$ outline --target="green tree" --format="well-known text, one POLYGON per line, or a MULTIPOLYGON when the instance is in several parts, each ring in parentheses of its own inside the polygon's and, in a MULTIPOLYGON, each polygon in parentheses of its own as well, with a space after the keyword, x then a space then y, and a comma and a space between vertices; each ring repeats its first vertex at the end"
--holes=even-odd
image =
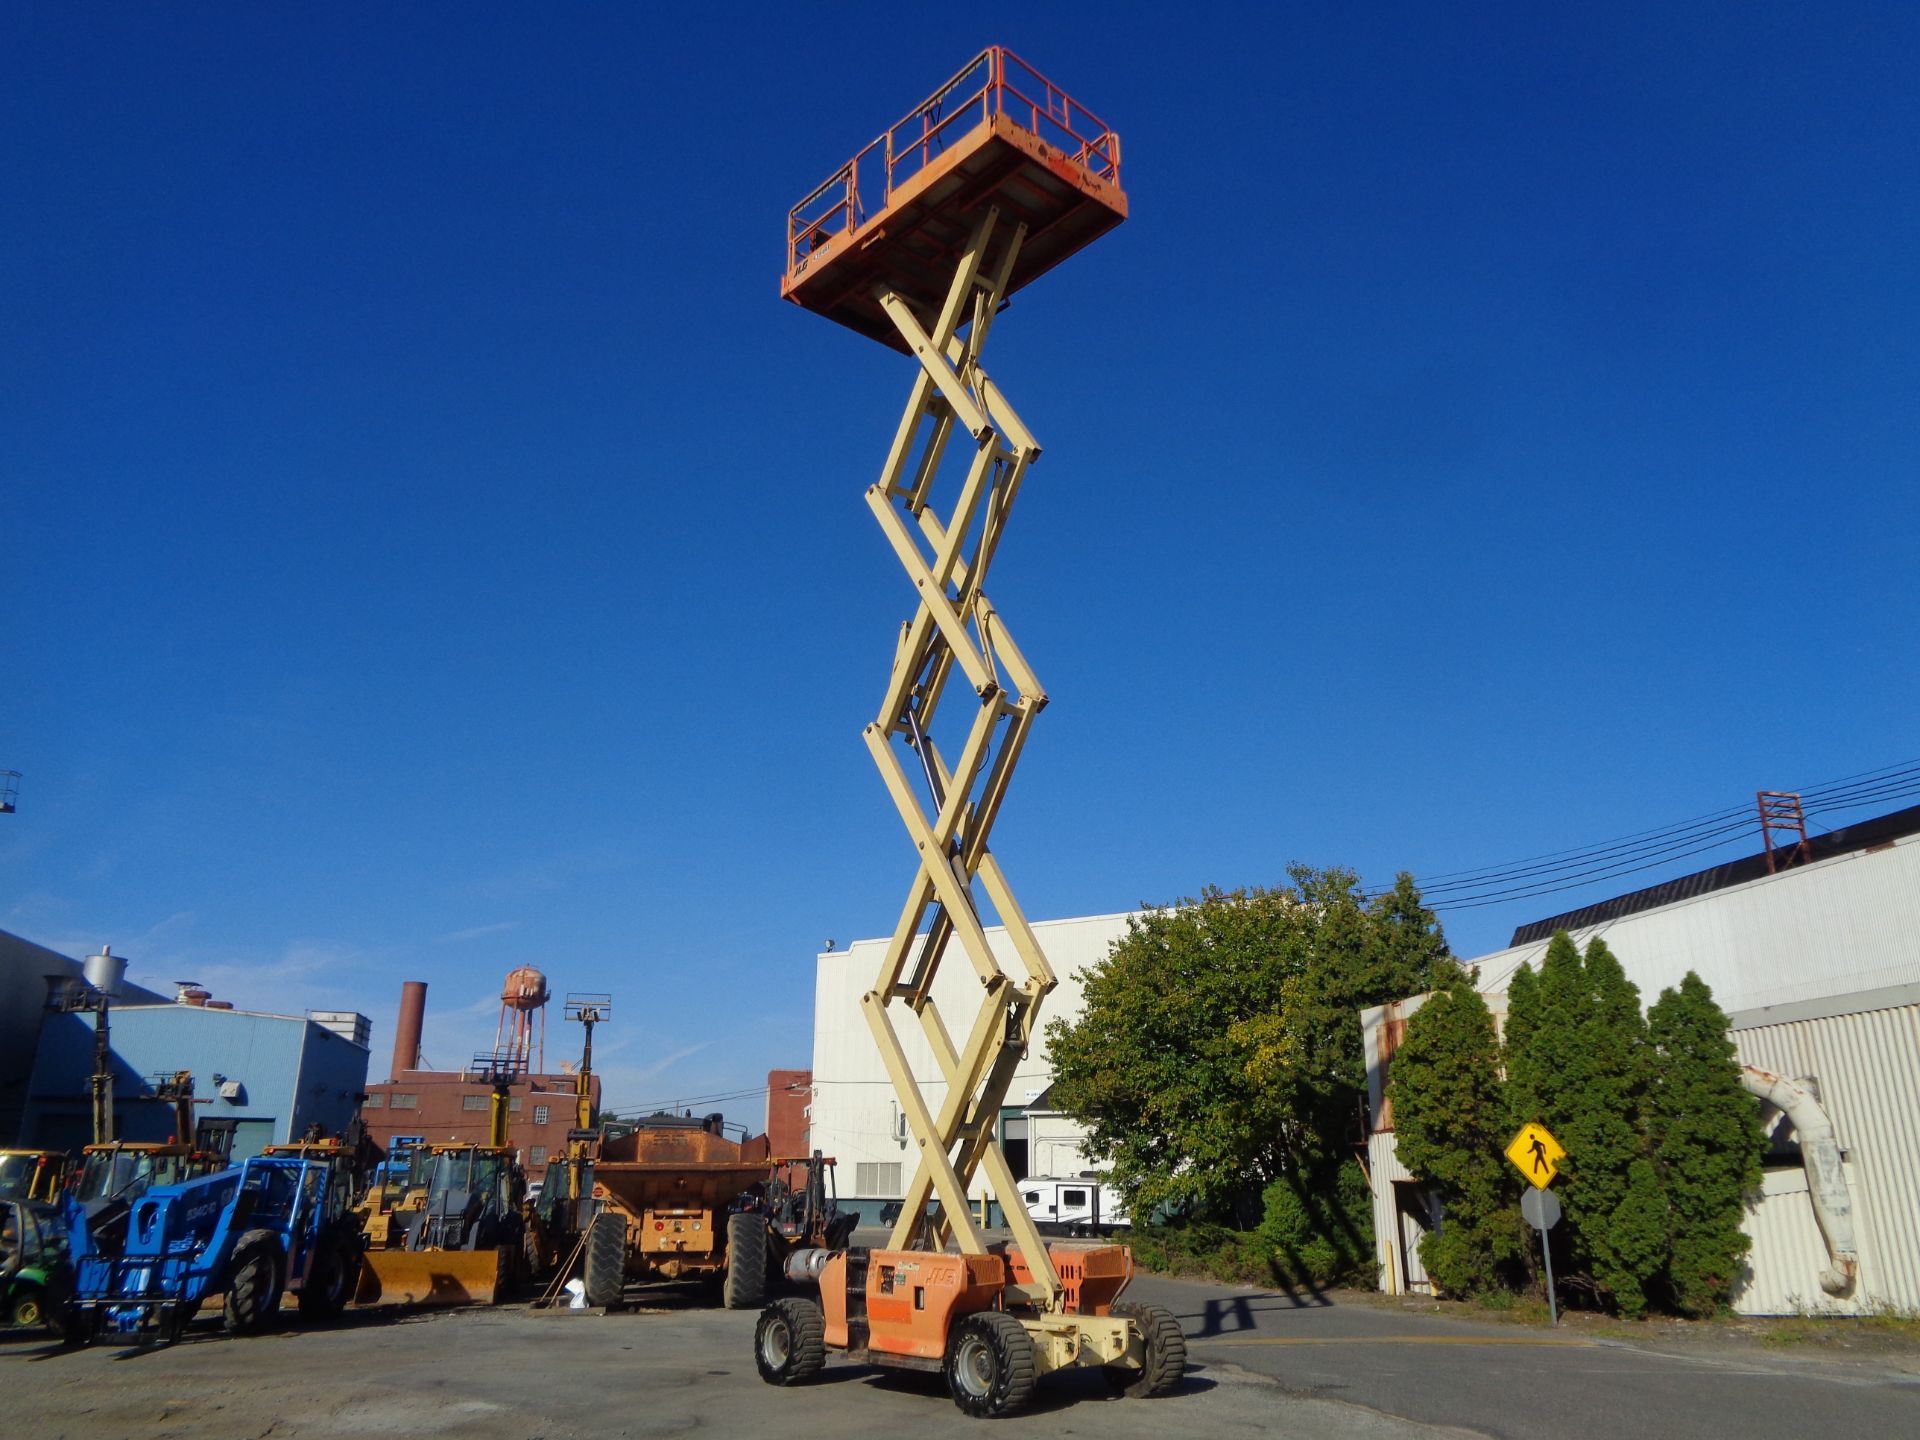
POLYGON ((1726 1017, 1703 980, 1690 970, 1677 988, 1667 988, 1648 1012, 1648 1037, 1657 1062, 1646 1102, 1649 1136, 1667 1196, 1670 1236, 1667 1275, 1675 1306, 1685 1314, 1708 1315, 1728 1304, 1750 1241, 1740 1228, 1746 1197, 1761 1183, 1759 1102, 1743 1088, 1726 1017))
POLYGON ((1644 1313, 1647 1286, 1663 1269, 1666 1251, 1666 1202, 1641 1119, 1652 1070, 1646 1027, 1635 989, 1602 939, 1591 939, 1584 958, 1565 931, 1552 937, 1537 977, 1519 971, 1509 988, 1508 1064, 1510 1120, 1543 1122, 1567 1148, 1560 1191, 1567 1222, 1567 1278, 1590 1286, 1600 1299, 1632 1317, 1644 1313))
POLYGON ((1219 891, 1135 916, 1108 956, 1083 974, 1084 1008, 1076 1019, 1047 1026, 1056 1101, 1089 1128, 1089 1151, 1112 1161, 1114 1181, 1137 1216, 1158 1212, 1252 1223, 1273 1214, 1277 1235, 1300 1236, 1288 1205, 1305 1215, 1305 1230, 1331 1237, 1335 1257, 1367 1253, 1370 1213, 1342 1183, 1341 1167, 1349 1167, 1365 1084, 1358 1009, 1421 990, 1446 947, 1437 922, 1406 876, 1387 894, 1368 901, 1351 872, 1294 866, 1287 887, 1219 891), (1283 1203, 1268 1194, 1277 1183, 1292 1197, 1283 1203))
POLYGON ((1506 1287, 1522 1269, 1527 1243, 1516 1205, 1521 1183, 1502 1153, 1512 1133, 1500 1070, 1502 1056, 1491 1013, 1468 971, 1450 962, 1440 969, 1439 982, 1425 1004, 1409 1019, 1403 1041, 1391 1057, 1389 1092, 1399 1161, 1437 1192, 1445 1211, 1442 1226, 1422 1240, 1421 1257, 1430 1276, 1444 1290, 1456 1294, 1485 1293, 1506 1287))

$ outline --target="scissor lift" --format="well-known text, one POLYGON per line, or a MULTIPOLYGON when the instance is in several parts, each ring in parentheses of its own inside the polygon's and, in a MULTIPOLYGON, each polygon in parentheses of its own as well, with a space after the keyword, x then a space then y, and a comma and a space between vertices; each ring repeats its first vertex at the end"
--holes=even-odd
POLYGON ((860 1002, 918 1146, 918 1162, 887 1247, 815 1260, 822 1300, 781 1300, 764 1312, 756 1336, 756 1363, 772 1383, 810 1379, 833 1348, 872 1363, 942 1371, 960 1408, 978 1416, 1007 1413, 1024 1405, 1038 1376, 1074 1365, 1102 1367, 1128 1393, 1160 1394, 1177 1386, 1185 1369, 1184 1338, 1169 1312, 1118 1303, 1132 1273, 1125 1246, 1046 1245, 1025 1208, 994 1133, 1001 1106, 1056 977, 987 843, 1033 720, 1048 697, 983 588, 1015 500, 1041 447, 980 362, 993 322, 1013 293, 1126 218, 1117 135, 1013 54, 991 47, 793 209, 783 297, 912 356, 919 368, 879 479, 865 494, 919 601, 898 639, 883 702, 863 735, 920 860, 874 987, 860 1002), (956 1039, 933 999, 934 981, 955 943, 981 984, 980 1007, 956 1039), (937 1105, 915 1080, 895 1022, 905 1011, 920 1023, 945 1083, 937 1105), (1002 1206, 1014 1242, 989 1246, 971 1214, 967 1194, 978 1176, 1002 1206), (950 758, 933 736, 955 674, 976 708, 940 728, 962 737, 950 758), (1024 976, 1008 975, 988 941, 986 908, 1004 928, 1024 976))

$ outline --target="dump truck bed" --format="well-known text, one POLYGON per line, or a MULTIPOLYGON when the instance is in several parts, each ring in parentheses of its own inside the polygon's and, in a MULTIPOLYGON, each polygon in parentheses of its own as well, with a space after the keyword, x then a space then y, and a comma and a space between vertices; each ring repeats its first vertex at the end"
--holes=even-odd
POLYGON ((627 1209, 637 1214, 645 1210, 678 1205, 719 1207, 768 1178, 769 1167, 766 1162, 745 1163, 738 1161, 599 1161, 594 1164, 593 1177, 596 1186, 602 1186, 627 1209))

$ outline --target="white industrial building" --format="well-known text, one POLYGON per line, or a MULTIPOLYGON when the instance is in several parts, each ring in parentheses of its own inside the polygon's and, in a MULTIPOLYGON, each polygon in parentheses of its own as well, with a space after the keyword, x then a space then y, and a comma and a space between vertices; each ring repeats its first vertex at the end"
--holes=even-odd
MULTIPOLYGON (((877 980, 888 941, 874 938, 817 956, 813 1059, 812 1145, 835 1157, 843 1203, 854 1203, 870 1221, 885 1201, 901 1199, 918 1155, 859 1002, 877 980)), ((1107 957, 1113 943, 1127 932, 1125 914, 1033 923, 1032 928, 1060 983, 1041 1005, 1037 1040, 1017 1071, 1001 1114, 1000 1139, 1016 1178, 1045 1175, 1072 1178, 1093 1167, 1079 1148, 1081 1128, 1043 1101, 1052 1080, 1043 1031, 1050 1020, 1078 1017, 1082 1007, 1080 972, 1107 957)), ((950 1030, 962 1030, 978 1012, 981 988, 974 968, 957 959, 943 963, 934 983, 933 998, 950 1030)), ((913 1072, 935 1109, 946 1088, 920 1028, 906 1020, 897 1026, 913 1072)), ((1003 927, 991 927, 986 932, 1001 967, 1018 980, 1026 974, 1003 927)), ((988 1198, 984 1179, 975 1179, 974 1200, 988 1198)))
MULTIPOLYGON (((1499 1022, 1504 1020, 1506 982, 1522 964, 1537 964, 1554 929, 1567 928, 1579 943, 1603 934, 1647 1004, 1691 969, 1707 982, 1730 1019, 1740 1062, 1781 1082, 1773 1098, 1793 1101, 1805 1125, 1831 1124, 1831 1176, 1809 1180, 1818 1158, 1777 1106, 1764 1111, 1775 1144, 1747 1224, 1755 1243, 1734 1308, 1748 1314, 1920 1312, 1920 807, 1814 838, 1809 859, 1769 874, 1763 856, 1752 856, 1520 928, 1511 947, 1470 961, 1499 1022)), ((859 1003, 878 976, 887 941, 875 938, 817 956, 813 1057, 812 1142, 838 1159, 842 1194, 871 1221, 884 1201, 901 1198, 917 1154, 859 1003)), ((1018 1070, 1001 1116, 1000 1138, 1016 1177, 1076 1178, 1099 1168, 1082 1150, 1084 1131, 1051 1104, 1044 1025, 1082 1012, 1081 971, 1103 959, 1126 932, 1126 914, 1040 922, 1033 927, 1061 982, 1042 1007, 1040 1040, 1018 1070)), ((1417 1242, 1435 1219, 1419 1184, 1397 1161, 1384 1085, 1392 1050, 1421 997, 1362 1012, 1373 1122, 1368 1151, 1381 1288, 1393 1293, 1429 1290, 1417 1242)), ((970 965, 943 965, 933 995, 950 1028, 978 1012, 978 981, 970 965)), ((936 1106, 945 1088, 917 1026, 899 1027, 916 1077, 936 1106)), ((1004 931, 987 930, 1001 966, 1017 978, 1025 974, 1004 931)))
MULTIPOLYGON (((1920 807, 1816 838, 1810 860, 1770 874, 1758 855, 1521 928, 1510 948, 1470 961, 1497 1020, 1503 1022, 1507 984, 1520 965, 1538 965, 1554 929, 1566 928, 1580 945, 1601 934, 1648 1005, 1691 969, 1707 982, 1724 1011, 1751 1090, 1793 1107, 1790 1115, 1771 1103, 1762 1113, 1775 1142, 1746 1227, 1754 1243, 1733 1308, 1747 1314, 1910 1312, 1920 1310, 1920 807)), ((1429 1290, 1417 1243, 1434 1218, 1417 1181, 1398 1163, 1385 1087, 1392 1055, 1421 997, 1362 1012, 1373 1121, 1369 1152, 1381 1288, 1391 1293, 1429 1290)))

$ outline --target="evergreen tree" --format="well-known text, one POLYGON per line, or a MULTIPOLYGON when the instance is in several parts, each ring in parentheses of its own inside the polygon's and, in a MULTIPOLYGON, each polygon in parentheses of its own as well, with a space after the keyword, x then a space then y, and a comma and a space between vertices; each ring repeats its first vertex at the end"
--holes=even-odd
POLYGON ((1665 1260, 1665 1201, 1640 1118, 1652 1069, 1645 1022, 1639 1009, 1638 993, 1602 940, 1595 936, 1583 957, 1565 931, 1554 934, 1536 979, 1519 973, 1511 984, 1508 1047, 1510 1115, 1516 1124, 1539 1120, 1567 1149, 1559 1186, 1567 1224, 1565 1272, 1632 1317, 1645 1311, 1647 1285, 1659 1272, 1665 1260))
POLYGON ((1646 1103, 1649 1135, 1668 1199, 1670 1239, 1667 1277, 1677 1309, 1692 1315, 1710 1314, 1728 1303, 1750 1240, 1739 1228, 1747 1195, 1761 1183, 1761 1138, 1757 1100, 1743 1088, 1726 1017, 1701 979, 1690 970, 1677 988, 1666 989, 1648 1012, 1649 1041, 1658 1060, 1646 1103))
POLYGON ((1502 1153, 1511 1133, 1500 1068, 1501 1054, 1491 1014, 1468 971, 1445 961, 1435 969, 1437 985, 1424 1006, 1409 1019, 1403 1041, 1391 1058, 1389 1092, 1399 1160, 1438 1193, 1444 1209, 1442 1226, 1422 1239, 1421 1258, 1430 1276, 1443 1290, 1457 1294, 1485 1293, 1502 1287, 1518 1268, 1527 1246, 1516 1204, 1520 1183, 1502 1153))

